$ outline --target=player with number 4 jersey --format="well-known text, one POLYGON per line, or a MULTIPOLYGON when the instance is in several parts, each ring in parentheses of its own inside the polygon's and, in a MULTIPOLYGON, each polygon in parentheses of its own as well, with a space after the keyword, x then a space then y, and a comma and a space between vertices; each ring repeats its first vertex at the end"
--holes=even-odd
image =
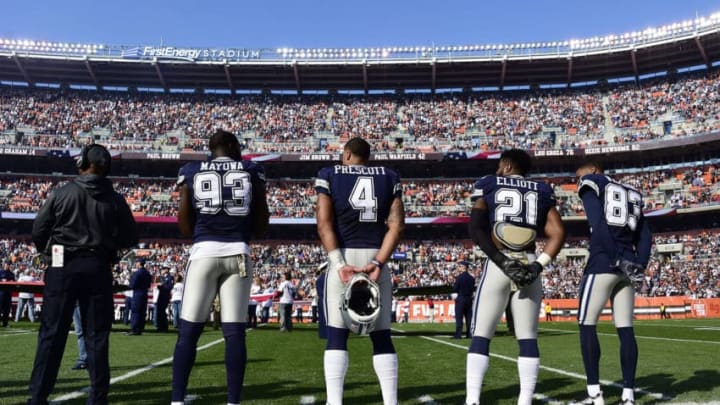
POLYGON ((325 314, 327 322, 327 343, 324 355, 324 367, 327 397, 327 405, 342 405, 344 377, 348 367, 347 342, 350 330, 362 334, 369 333, 373 346, 373 364, 380 383, 384 405, 396 405, 398 366, 397 356, 390 335, 392 281, 390 272, 384 265, 396 247, 404 227, 404 214, 399 177, 393 170, 382 166, 366 166, 370 156, 370 144, 359 138, 353 138, 345 144, 342 154, 342 164, 321 169, 314 185, 318 194, 317 209, 318 232, 323 245, 328 252, 328 265, 323 297, 325 314), (347 314, 353 303, 344 301, 346 289, 351 290, 357 280, 365 276, 357 273, 365 273, 369 280, 377 284, 379 291, 370 302, 379 303, 379 307, 371 305, 371 311, 377 319, 364 321, 354 319, 347 314))
POLYGON ((245 337, 247 310, 253 274, 249 244, 252 237, 262 235, 268 225, 269 215, 265 194, 265 179, 263 169, 253 162, 241 160, 240 145, 235 135, 218 129, 208 141, 212 159, 202 162, 190 162, 180 169, 177 183, 180 189, 178 223, 182 234, 193 238, 185 281, 178 336, 173 359, 172 404, 183 404, 190 372, 194 363, 197 344, 215 296, 219 294, 223 334, 226 346, 225 357, 228 391, 228 404, 239 404, 247 359, 245 337))
POLYGON ((522 405, 531 405, 539 369, 539 351, 537 341, 538 316, 540 309, 542 293, 541 272, 558 253, 564 240, 564 230, 559 214, 556 209, 552 188, 545 183, 528 180, 524 177, 531 168, 531 158, 525 151, 514 149, 505 151, 501 155, 496 175, 484 177, 477 181, 471 199, 473 203, 469 232, 473 240, 488 257, 478 285, 473 311, 472 340, 467 357, 466 370, 466 401, 467 405, 480 403, 481 386, 489 365, 489 345, 501 317, 510 299, 514 328, 519 347, 518 368, 520 387, 517 404, 522 405), (535 257, 535 238, 542 233, 548 238, 541 256, 535 257))
POLYGON ((604 175, 602 167, 598 162, 591 161, 584 164, 575 172, 579 180, 578 193, 582 200, 590 227, 590 253, 581 284, 578 317, 581 349, 587 380, 587 398, 579 403, 586 404, 603 405, 604 401, 599 383, 600 347, 596 330, 597 321, 609 298, 612 305, 613 319, 620 340, 620 352, 623 381, 622 404, 634 404, 634 388, 638 351, 633 329, 634 289, 642 283, 645 269, 650 258, 651 240, 650 229, 642 213, 643 202, 641 194, 631 187, 619 183, 604 175))

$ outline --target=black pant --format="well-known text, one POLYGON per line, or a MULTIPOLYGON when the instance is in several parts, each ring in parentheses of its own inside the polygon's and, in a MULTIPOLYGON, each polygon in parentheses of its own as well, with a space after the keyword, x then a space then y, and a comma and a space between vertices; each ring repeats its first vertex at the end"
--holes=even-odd
POLYGON ((456 328, 454 337, 458 339, 462 337, 463 321, 464 319, 466 326, 466 337, 471 338, 472 331, 470 329, 472 310, 472 296, 463 296, 459 295, 455 301, 455 316, 456 328))
POLYGON ((148 300, 147 291, 143 290, 134 290, 132 302, 131 319, 131 331, 135 333, 141 334, 144 330, 147 314, 147 306, 148 300))
POLYGON ((11 293, 3 291, 0 294, 0 322, 3 328, 8 325, 9 315, 11 310, 12 300, 11 293))
POLYGON ((169 292, 167 293, 161 293, 155 305, 155 309, 154 313, 156 314, 155 325, 158 331, 168 331, 169 327, 167 312, 166 312, 169 304, 170 296, 169 292))
POLYGON ((29 404, 45 404, 54 387, 64 351, 76 301, 79 303, 87 353, 87 364, 90 377, 90 391, 87 404, 107 404, 110 376, 108 354, 108 340, 113 318, 112 275, 109 262, 102 257, 77 257, 73 259, 67 259, 64 268, 50 268, 46 271, 43 304, 37 350, 33 367, 29 389, 31 397, 29 404))
POLYGON ((247 327, 252 328, 256 328, 258 319, 257 318, 257 304, 249 304, 248 307, 248 314, 247 327))

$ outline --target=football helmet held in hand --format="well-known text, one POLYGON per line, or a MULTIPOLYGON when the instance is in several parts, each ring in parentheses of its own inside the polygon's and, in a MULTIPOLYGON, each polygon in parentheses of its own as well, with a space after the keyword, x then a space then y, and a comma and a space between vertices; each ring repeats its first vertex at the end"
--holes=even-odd
POLYGON ((357 334, 364 335, 368 334, 373 331, 376 319, 379 317, 381 308, 380 301, 380 290, 378 285, 368 278, 367 274, 363 273, 356 273, 346 285, 342 293, 341 306, 341 313, 346 327, 351 331, 357 334))

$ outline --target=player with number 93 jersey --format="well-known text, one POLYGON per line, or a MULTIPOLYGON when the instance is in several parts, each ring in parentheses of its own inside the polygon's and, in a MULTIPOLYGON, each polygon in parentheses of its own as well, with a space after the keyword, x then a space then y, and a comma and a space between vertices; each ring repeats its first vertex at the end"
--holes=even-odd
POLYGON ((241 394, 247 356, 245 337, 251 282, 253 275, 249 243, 252 237, 261 235, 267 227, 269 216, 265 193, 265 178, 262 168, 253 162, 241 160, 240 145, 235 135, 218 129, 209 140, 209 148, 212 156, 208 161, 187 163, 180 170, 177 183, 180 189, 178 221, 181 232, 186 236, 192 236, 193 242, 186 272, 178 335, 173 360, 172 405, 179 405, 183 403, 190 372, 194 363, 197 344, 215 296, 219 296, 221 312, 221 324, 226 343, 225 359, 228 389, 228 404, 240 403, 241 394))

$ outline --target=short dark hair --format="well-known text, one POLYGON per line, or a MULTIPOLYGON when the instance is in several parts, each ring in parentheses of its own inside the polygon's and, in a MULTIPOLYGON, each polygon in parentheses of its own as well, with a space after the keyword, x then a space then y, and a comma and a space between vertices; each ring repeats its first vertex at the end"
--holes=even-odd
POLYGON ((519 171, 521 175, 525 176, 530 170, 532 166, 531 159, 530 155, 526 151, 519 149, 510 149, 503 152, 500 157, 501 160, 505 159, 510 161, 515 169, 519 171))
POLYGON ((578 168, 590 167, 594 167, 599 172, 603 172, 604 168, 602 164, 599 160, 592 158, 593 159, 588 159, 583 162, 578 168))
POLYGON ((240 156, 236 156, 238 151, 240 150, 240 145, 236 136, 230 132, 220 129, 218 129, 209 139, 208 147, 213 157, 223 154, 240 160, 240 156))
POLYGON ((370 157, 371 146, 368 142, 363 139, 359 137, 356 137, 351 139, 344 145, 344 149, 348 150, 354 155, 358 156, 364 161, 368 161, 370 157))

